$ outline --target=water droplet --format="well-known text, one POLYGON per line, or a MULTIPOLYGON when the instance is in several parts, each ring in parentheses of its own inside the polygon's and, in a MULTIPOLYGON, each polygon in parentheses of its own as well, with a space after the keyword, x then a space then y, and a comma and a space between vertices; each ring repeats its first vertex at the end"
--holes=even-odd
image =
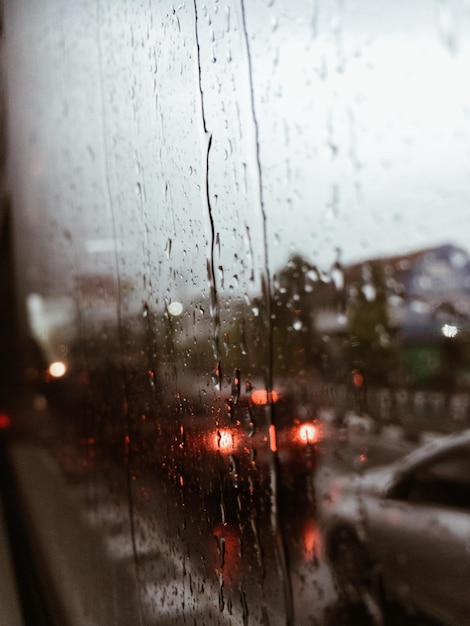
POLYGON ((167 241, 167 243, 165 249, 166 255, 168 260, 170 260, 171 256, 172 244, 172 240, 170 237, 167 241))
POLYGON ((248 437, 252 437, 255 433, 256 429, 251 410, 247 409, 245 413, 244 424, 245 429, 247 433, 248 437))
POLYGON ((305 276, 307 277, 305 278, 312 282, 318 282, 320 279, 319 273, 317 269, 316 268, 312 268, 307 271, 305 276))
POLYGON ((451 54, 456 54, 458 50, 458 44, 457 37, 458 33, 457 28, 457 22, 454 8, 448 0, 439 0, 438 12, 439 28, 442 41, 451 54))
POLYGON ((219 589, 219 611, 222 613, 224 609, 225 604, 224 600, 223 591, 223 581, 221 578, 219 589))
POLYGON ((375 286, 370 283, 364 284, 361 290, 367 301, 370 302, 374 301, 376 298, 376 290, 375 286))
POLYGON ((143 318, 147 318, 149 314, 149 307, 147 303, 144 303, 143 308, 142 314, 143 318))
POLYGON ((225 537, 221 536, 219 538, 219 542, 220 562, 220 567, 223 568, 225 563, 225 537))
POLYGON ((220 285, 221 289, 224 289, 224 270, 222 265, 219 265, 218 268, 220 275, 220 285))
POLYGON ((222 384, 222 372, 221 365, 220 361, 216 361, 215 368, 212 373, 212 378, 215 389, 220 391, 222 384))
MULTIPOLYGON (((254 447, 250 447, 249 456, 251 466, 252 465, 256 465, 257 452, 255 448, 254 447)), ((254 485, 252 482, 252 488, 254 492, 254 485)))
POLYGON ((235 488, 239 488, 239 470, 238 461, 234 455, 229 455, 229 475, 233 485, 235 488))
POLYGON ((151 387, 154 388, 155 388, 155 381, 156 377, 155 372, 153 369, 149 369, 151 370, 148 370, 148 379, 151 387))
POLYGON ((227 416, 232 424, 233 420, 233 405, 234 403, 232 398, 228 398, 227 400, 226 398, 225 404, 227 416))
POLYGON ((243 626, 248 626, 249 613, 247 601, 245 592, 241 587, 240 589, 240 598, 242 606, 242 616, 243 626))
POLYGON ((232 143, 230 140, 227 140, 226 143, 224 150, 224 160, 226 160, 231 156, 233 152, 233 148, 232 143))
POLYGON ((341 266, 339 262, 336 262, 333 266, 331 272, 331 279, 337 291, 341 291, 344 287, 344 274, 341 266))
POLYGON ((237 404, 239 399, 240 393, 241 384, 240 379, 240 370, 237 368, 235 368, 233 375, 231 393, 232 391, 233 404, 237 404))
POLYGON ((247 354, 246 347, 246 333, 245 322, 244 318, 242 318, 240 326, 241 326, 240 331, 241 331, 240 344, 240 350, 242 355, 246 355, 247 354))
POLYGON ((229 336, 228 333, 224 333, 223 338, 223 343, 225 351, 225 355, 228 356, 230 348, 229 336))

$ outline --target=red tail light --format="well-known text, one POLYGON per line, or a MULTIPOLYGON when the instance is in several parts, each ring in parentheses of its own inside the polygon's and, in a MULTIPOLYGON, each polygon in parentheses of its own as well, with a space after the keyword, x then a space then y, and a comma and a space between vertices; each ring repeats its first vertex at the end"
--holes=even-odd
POLYGON ((11 423, 11 419, 10 418, 7 414, 0 412, 0 430, 5 430, 9 428, 11 423))

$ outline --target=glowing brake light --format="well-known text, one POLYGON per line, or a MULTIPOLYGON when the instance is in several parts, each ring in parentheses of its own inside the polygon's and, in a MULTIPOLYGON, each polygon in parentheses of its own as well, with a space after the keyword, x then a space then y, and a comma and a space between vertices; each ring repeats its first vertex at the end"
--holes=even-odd
POLYGON ((311 423, 303 423, 299 428, 298 432, 300 440, 305 443, 316 443, 319 438, 319 428, 315 425, 311 423))
POLYGON ((277 391, 273 390, 269 393, 263 389, 258 389, 260 390, 253 391, 251 396, 251 400, 254 404, 259 405, 266 405, 269 403, 275 403, 279 400, 279 395, 277 391))

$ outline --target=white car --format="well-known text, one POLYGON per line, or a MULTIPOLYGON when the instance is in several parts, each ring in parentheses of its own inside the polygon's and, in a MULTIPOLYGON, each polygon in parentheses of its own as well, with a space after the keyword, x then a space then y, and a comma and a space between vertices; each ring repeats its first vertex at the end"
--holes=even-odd
POLYGON ((470 430, 439 439, 419 448, 393 464, 366 472, 361 476, 333 478, 322 498, 321 517, 326 554, 332 565, 343 599, 347 602, 360 602, 367 606, 376 624, 382 623, 380 612, 385 600, 392 600, 411 612, 415 612, 444 624, 460 625, 470 623, 470 430))

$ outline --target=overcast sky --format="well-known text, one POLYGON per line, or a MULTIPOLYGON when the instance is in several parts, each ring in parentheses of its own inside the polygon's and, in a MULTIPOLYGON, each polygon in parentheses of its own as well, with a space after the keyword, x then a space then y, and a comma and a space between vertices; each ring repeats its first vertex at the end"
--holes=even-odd
POLYGON ((450 241, 466 248, 470 223, 470 2, 453 0, 336 0, 261 0, 245 1, 245 25, 240 2, 198 4, 197 21, 192 3, 169 10, 159 4, 144 8, 117 2, 97 5, 81 0, 65 11, 58 0, 42 0, 32 20, 26 2, 9 6, 7 12, 11 134, 18 186, 16 197, 37 241, 30 265, 33 281, 53 274, 55 258, 59 288, 67 265, 72 273, 113 272, 118 257, 122 272, 140 286, 158 276, 159 294, 182 281, 200 289, 210 254, 211 218, 218 243, 213 247, 215 267, 223 267, 225 285, 249 283, 252 269, 262 274, 266 244, 272 272, 298 251, 325 270, 339 255, 344 264, 374 256, 394 254, 450 241), (210 217, 205 196, 205 161, 208 135, 212 140, 209 158, 210 217), (56 249, 56 256, 41 254, 41 232, 45 250, 56 249))
POLYGON ((271 217, 269 224, 272 255, 297 247, 324 265, 338 247, 345 262, 380 255, 386 255, 449 241, 467 248, 470 223, 470 84, 466 77, 470 69, 470 2, 393 2, 375 3, 359 1, 342 3, 316 2, 314 25, 297 21, 295 38, 292 33, 295 8, 280 13, 277 23, 277 60, 268 79, 262 80, 263 70, 257 69, 261 119, 262 153, 267 172, 276 170, 282 182, 279 154, 284 150, 291 180, 265 194, 271 217))

